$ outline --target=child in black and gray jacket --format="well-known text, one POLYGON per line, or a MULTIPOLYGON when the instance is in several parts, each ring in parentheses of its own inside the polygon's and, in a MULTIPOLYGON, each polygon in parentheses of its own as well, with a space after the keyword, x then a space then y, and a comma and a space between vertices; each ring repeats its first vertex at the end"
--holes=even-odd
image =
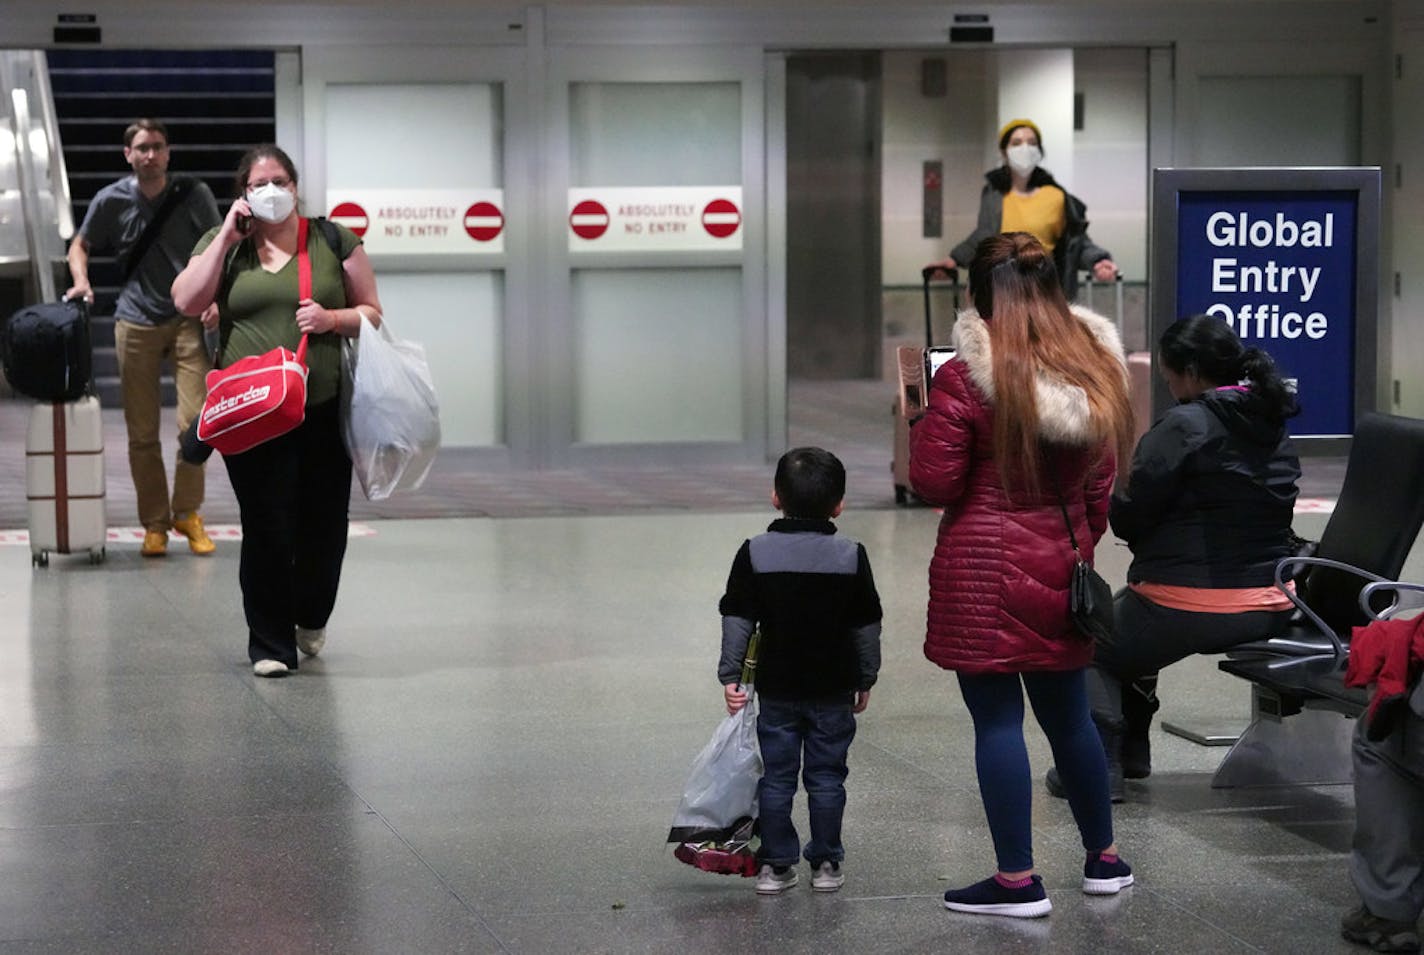
POLYGON ((797 883, 796 863, 802 854, 813 869, 812 890, 832 893, 843 885, 841 827, 846 798, 847 753, 856 731, 855 715, 865 710, 880 667, 881 607, 864 546, 837 534, 833 519, 842 512, 846 469, 834 455, 817 447, 788 450, 777 465, 772 503, 783 515, 763 534, 745 542, 736 555, 720 605, 723 622, 722 651, 718 671, 729 713, 738 712, 748 700, 739 680, 749 638, 758 625, 761 629, 755 684, 760 706, 757 729, 765 770, 758 792, 762 863, 755 887, 760 895, 778 895, 797 883), (803 755, 811 838, 803 850, 790 814, 803 755))

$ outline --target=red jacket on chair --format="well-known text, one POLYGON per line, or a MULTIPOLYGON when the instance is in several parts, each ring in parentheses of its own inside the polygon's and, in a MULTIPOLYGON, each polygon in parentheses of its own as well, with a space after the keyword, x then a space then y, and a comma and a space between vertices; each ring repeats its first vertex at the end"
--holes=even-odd
MULTIPOLYGON (((940 368, 932 383, 926 415, 911 429, 909 483, 923 501, 945 508, 929 573, 930 594, 925 655, 941 667, 970 674, 1075 669, 1088 665, 1093 655, 1093 643, 1073 630, 1068 617, 1068 590, 1074 558, 1054 482, 1061 489, 1083 557, 1091 561, 1095 544, 1106 530, 1109 496, 1116 471, 1113 453, 1090 435, 1086 396, 1080 388, 1041 374, 1035 388, 1041 438, 1050 449, 1037 496, 1026 500, 1020 491, 1012 501, 1004 488, 993 458, 994 381, 988 328, 984 320, 969 311, 958 318, 953 335, 957 356, 940 368)), ((1121 345, 1115 326, 1103 317, 1075 305, 1073 312, 1121 362, 1121 345)))
POLYGON ((1368 739, 1377 740, 1385 738, 1393 729, 1413 687, 1424 670, 1424 615, 1410 619, 1377 620, 1353 630, 1344 684, 1354 687, 1376 686, 1366 717, 1368 739))

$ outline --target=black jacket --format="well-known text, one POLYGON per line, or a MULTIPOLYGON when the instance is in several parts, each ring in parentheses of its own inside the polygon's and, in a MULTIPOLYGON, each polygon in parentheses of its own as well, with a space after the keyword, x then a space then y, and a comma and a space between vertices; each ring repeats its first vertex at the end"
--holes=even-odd
POLYGON ((766 533, 745 542, 736 554, 719 610, 723 616, 723 638, 718 677, 723 685, 738 681, 749 637, 758 624, 762 630, 755 683, 757 692, 767 698, 805 700, 832 699, 870 688, 876 681, 880 664, 881 606, 863 545, 837 535, 832 521, 783 518, 772 523, 766 533))
MULTIPOLYGON (((1079 271, 1089 269, 1097 262, 1112 257, 1108 251, 1096 245, 1087 234, 1086 205, 1057 183, 1050 173, 1040 167, 1035 169, 1028 180, 1031 187, 1054 186, 1064 193, 1064 232, 1055 243, 1053 258, 1065 295, 1071 300, 1076 297, 1079 271)), ((1004 195, 1012 188, 1011 174, 1007 167, 1001 166, 986 173, 976 229, 970 236, 953 248, 950 254, 963 268, 968 268, 980 240, 1001 233, 1004 195)))
POLYGON ((1167 411, 1138 444, 1125 491, 1115 493, 1110 506, 1110 526, 1134 554, 1127 578, 1130 583, 1145 582, 1205 588, 1235 588, 1271 585, 1276 561, 1291 554, 1289 537, 1300 472, 1299 460, 1282 421, 1272 417, 1266 400, 1246 388, 1217 389, 1167 411))

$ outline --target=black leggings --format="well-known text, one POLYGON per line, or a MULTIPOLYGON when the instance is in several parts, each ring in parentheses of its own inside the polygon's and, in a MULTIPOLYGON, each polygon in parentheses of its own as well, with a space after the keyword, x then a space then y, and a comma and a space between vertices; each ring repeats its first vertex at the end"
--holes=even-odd
POLYGON ((240 561, 240 580, 249 635, 249 656, 252 662, 273 658, 295 669, 298 661, 294 626, 317 630, 325 626, 334 606, 347 542, 352 465, 340 436, 337 400, 307 409, 305 422, 294 431, 224 460, 240 509, 243 536, 240 561))
POLYGON ((1123 727, 1123 684, 1148 677, 1154 682, 1159 670, 1193 654, 1224 652, 1240 644, 1266 638, 1283 630, 1293 611, 1289 610, 1215 614, 1166 608, 1124 587, 1114 598, 1115 631, 1111 640, 1098 642, 1088 677, 1089 703, 1097 723, 1115 728, 1123 727))

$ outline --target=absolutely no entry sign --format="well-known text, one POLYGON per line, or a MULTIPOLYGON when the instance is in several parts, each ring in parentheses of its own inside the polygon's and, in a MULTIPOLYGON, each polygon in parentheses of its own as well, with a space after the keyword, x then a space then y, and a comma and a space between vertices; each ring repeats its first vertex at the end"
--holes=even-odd
POLYGON ((359 237, 365 237, 369 224, 369 219, 364 209, 359 205, 353 202, 341 202, 333 208, 328 218, 332 221, 348 228, 359 237))
POLYGON ((503 253, 505 225, 503 191, 499 189, 443 189, 377 190, 332 188, 328 193, 329 218, 351 230, 361 237, 368 252, 376 255, 446 255, 483 256, 503 253))
POLYGON ((574 205, 569 218, 570 228, 574 235, 581 239, 592 240, 602 237, 606 232, 610 223, 610 217, 607 208, 597 200, 586 199, 574 205))
POLYGON ((500 235, 504 227, 504 217, 498 206, 489 201, 481 201, 473 204, 466 210, 464 218, 464 227, 467 234, 477 242, 488 242, 500 235))
POLYGON ((715 199, 704 208, 702 216, 702 224, 710 236, 721 239, 732 235, 739 228, 741 221, 740 211, 735 203, 725 199, 715 199))
POLYGON ((624 187, 569 189, 570 252, 641 252, 740 251, 744 231, 741 188, 737 186, 694 186, 686 187, 624 187))

